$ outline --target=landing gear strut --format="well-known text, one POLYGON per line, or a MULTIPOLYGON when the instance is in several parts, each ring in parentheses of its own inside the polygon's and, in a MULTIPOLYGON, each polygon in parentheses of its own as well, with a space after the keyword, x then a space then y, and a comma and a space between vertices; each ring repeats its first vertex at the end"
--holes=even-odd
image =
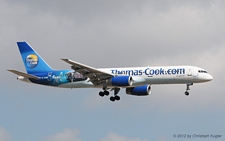
POLYGON ((190 86, 194 84, 192 83, 188 83, 186 88, 185 95, 188 96, 189 94, 188 90, 189 91, 190 90, 190 86))

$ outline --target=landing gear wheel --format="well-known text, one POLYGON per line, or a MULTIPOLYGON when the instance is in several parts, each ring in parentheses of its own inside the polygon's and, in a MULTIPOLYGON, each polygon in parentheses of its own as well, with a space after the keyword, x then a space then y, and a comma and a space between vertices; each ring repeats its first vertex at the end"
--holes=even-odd
POLYGON ((99 93, 99 96, 103 97, 104 95, 104 94, 101 90, 99 93))
POLYGON ((120 97, 119 96, 115 96, 115 100, 119 101, 120 99, 120 97))
POLYGON ((105 90, 103 93, 104 93, 104 95, 108 96, 109 94, 109 92, 105 90))
POLYGON ((115 101, 115 97, 111 96, 110 99, 113 103, 115 101))
POLYGON ((185 95, 188 96, 189 94, 188 90, 187 92, 186 90, 185 95))

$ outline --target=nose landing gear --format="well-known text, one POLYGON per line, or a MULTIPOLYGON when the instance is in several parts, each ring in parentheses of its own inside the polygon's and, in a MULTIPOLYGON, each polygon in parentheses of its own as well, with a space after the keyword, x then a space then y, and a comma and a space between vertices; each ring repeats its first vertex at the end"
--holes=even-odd
POLYGON ((189 92, 187 91, 185 91, 185 95, 188 96, 189 94, 189 92))
POLYGON ((185 95, 188 96, 189 94, 188 90, 189 91, 190 90, 190 86, 194 84, 192 83, 187 83, 186 92, 185 90, 185 95))

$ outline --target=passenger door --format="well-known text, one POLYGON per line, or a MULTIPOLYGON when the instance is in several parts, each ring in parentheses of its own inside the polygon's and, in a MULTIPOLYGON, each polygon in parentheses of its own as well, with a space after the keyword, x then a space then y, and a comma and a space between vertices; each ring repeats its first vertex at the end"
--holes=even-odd
POLYGON ((192 68, 188 69, 188 74, 186 75, 191 76, 192 76, 192 69, 190 69, 192 68))

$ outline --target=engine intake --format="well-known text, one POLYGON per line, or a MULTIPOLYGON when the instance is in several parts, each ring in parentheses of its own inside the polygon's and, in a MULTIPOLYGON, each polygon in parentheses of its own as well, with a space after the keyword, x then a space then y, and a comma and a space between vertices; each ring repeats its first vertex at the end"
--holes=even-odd
POLYGON ((108 81, 109 85, 114 86, 131 86, 132 84, 132 77, 130 76, 116 76, 114 77, 113 77, 108 81))
POLYGON ((142 85, 144 86, 140 86, 134 87, 126 88, 126 94, 140 96, 145 96, 150 94, 151 93, 151 89, 150 85, 142 85))

